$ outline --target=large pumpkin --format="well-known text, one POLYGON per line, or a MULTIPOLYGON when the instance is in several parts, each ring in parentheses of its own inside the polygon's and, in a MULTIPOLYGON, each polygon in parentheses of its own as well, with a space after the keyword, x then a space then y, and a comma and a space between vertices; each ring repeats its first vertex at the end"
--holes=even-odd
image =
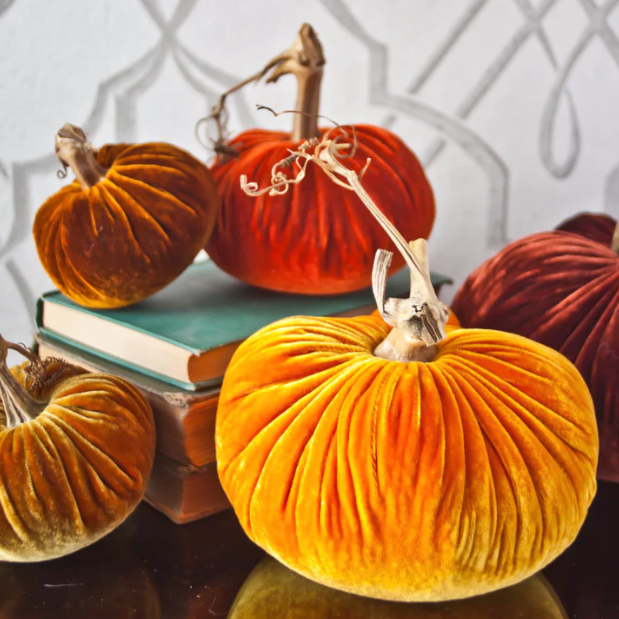
POLYGON ((369 599, 345 593, 319 585, 300 576, 269 557, 260 563, 250 575, 239 592, 227 619, 324 619, 328 618, 349 619, 568 619, 553 589, 543 577, 535 576, 509 588, 482 596, 456 602, 425 604, 408 604, 369 599))
POLYGON ((619 235, 616 250, 610 249, 616 222, 603 215, 584 215, 566 222, 558 231, 535 234, 512 243, 483 264, 470 275, 456 295, 453 306, 463 326, 499 329, 523 335, 558 350, 573 362, 586 380, 594 400, 600 428, 600 454, 599 477, 619 481, 619 254, 619 235))
MULTIPOLYGON (((311 27, 305 24, 301 29, 293 46, 268 64, 259 77, 275 65, 270 81, 291 72, 298 78, 299 90, 292 134, 256 129, 242 132, 226 146, 212 168, 222 201, 214 232, 207 246, 207 252, 218 266, 232 275, 254 285, 278 291, 305 294, 336 294, 370 286, 373 256, 379 247, 393 247, 389 238, 374 222, 370 214, 358 204, 356 197, 314 169, 308 169, 304 190, 296 186, 285 195, 263 195, 255 200, 246 195, 238 185, 242 174, 262 183, 270 179, 273 167, 306 140, 324 135, 328 129, 318 127, 319 92, 324 63, 321 46, 311 27)), ((380 197, 381 207, 389 219, 409 238, 428 237, 432 228, 435 212, 432 189, 417 158, 397 136, 383 128, 367 125, 356 125, 358 146, 348 166, 360 173, 369 157, 372 163, 364 177, 364 184, 371 196, 380 197)), ((392 272, 405 265, 400 255, 393 260, 392 272)))
POLYGON ((355 173, 338 163, 330 146, 311 159, 348 181, 389 232, 414 273, 410 299, 383 299, 390 252, 378 251, 374 273, 374 291, 382 317, 332 318, 290 317, 266 327, 247 339, 234 354, 222 384, 216 427, 217 462, 222 484, 246 532, 256 543, 293 570, 322 584, 369 597, 406 601, 438 601, 481 594, 519 582, 544 567, 575 539, 596 489, 597 429, 591 396, 579 372, 564 356, 545 346, 516 335, 482 329, 445 328, 449 313, 432 292, 425 241, 419 240, 410 249, 364 192, 355 173))
POLYGON ((48 560, 71 553, 96 541, 118 526, 141 501, 153 462, 155 443, 155 429, 151 407, 138 390, 120 378, 101 374, 85 374, 58 361, 39 362, 22 347, 7 343, 0 336, 0 420, 0 560, 23 562, 48 560), (6 365, 7 349, 17 350, 31 358, 29 371, 18 367, 11 374, 6 365))
POLYGON ((213 228, 218 206, 215 184, 208 168, 188 153, 172 145, 160 143, 106 145, 96 150, 88 143, 82 129, 66 124, 55 137, 57 154, 63 164, 73 169, 77 179, 53 195, 40 207, 35 219, 33 232, 40 260, 55 285, 75 302, 88 307, 109 308, 125 306, 142 300, 169 284, 190 264, 206 242, 213 228))

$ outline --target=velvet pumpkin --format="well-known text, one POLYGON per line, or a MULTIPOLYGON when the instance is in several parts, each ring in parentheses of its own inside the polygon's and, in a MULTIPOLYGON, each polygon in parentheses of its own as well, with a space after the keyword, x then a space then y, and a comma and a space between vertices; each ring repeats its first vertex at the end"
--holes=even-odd
MULTIPOLYGON (((370 286, 374 253, 381 247, 393 247, 388 235, 375 225, 371 215, 359 205, 356 197, 314 169, 308 169, 303 188, 294 187, 285 195, 262 195, 255 201, 239 188, 239 177, 244 174, 261 183, 271 178, 272 168, 306 140, 326 135, 327 129, 317 127, 320 84, 325 62, 320 44, 312 28, 305 23, 301 29, 293 46, 268 64, 256 77, 261 77, 271 68, 276 67, 268 81, 273 81, 290 72, 297 77, 299 88, 292 133, 253 129, 243 132, 227 143, 211 168, 222 200, 215 228, 206 248, 209 255, 220 268, 238 278, 256 286, 282 292, 302 294, 338 294, 370 286)), ((381 207, 389 219, 409 238, 428 237, 436 215, 432 189, 418 160, 401 139, 386 129, 369 125, 356 125, 358 146, 347 164, 359 173, 371 157, 372 164, 364 176, 365 187, 372 196, 380 197, 381 207)), ((404 261, 398 254, 393 261, 391 272, 404 266, 404 261)))
POLYGON ((600 431, 600 459, 598 475, 619 482, 619 255, 610 248, 616 222, 603 215, 584 215, 568 221, 557 231, 535 234, 513 242, 479 267, 468 277, 454 299, 453 306, 464 327, 479 327, 504 330, 525 336, 558 350, 574 363, 587 382, 594 400, 600 431))
POLYGON ((566 614, 549 583, 543 577, 534 576, 518 584, 500 591, 457 602, 426 604, 410 604, 373 600, 345 593, 319 585, 298 575, 272 559, 267 558, 258 565, 250 575, 239 592, 227 619, 323 619, 327 618, 356 619, 568 619, 566 614))
POLYGON ((142 300, 169 284, 189 265, 204 246, 213 228, 218 206, 215 184, 208 168, 188 153, 172 145, 160 143, 106 145, 96 151, 87 141, 82 130, 66 124, 56 136, 57 155, 65 166, 71 165, 77 179, 53 195, 40 207, 35 219, 33 233, 41 263, 56 286, 66 295, 81 305, 98 308, 122 307, 142 300))
POLYGON ((152 465, 155 445, 155 429, 151 407, 138 390, 120 378, 101 374, 87 374, 54 360, 40 362, 21 347, 7 342, 0 337, 0 393, 2 397, 0 441, 0 560, 20 562, 41 561, 66 555, 93 543, 117 527, 133 510, 142 498, 152 465), (28 371, 22 367, 10 372, 5 364, 8 349, 17 350, 31 359, 28 371))
POLYGON ((558 352, 520 336, 489 330, 448 327, 449 311, 432 290, 425 239, 418 240, 409 246, 365 191, 356 172, 343 165, 336 141, 326 140, 311 152, 297 152, 298 164, 309 160, 351 187, 392 238, 411 270, 411 291, 409 299, 385 299, 386 279, 391 259, 390 251, 377 251, 372 286, 380 315, 351 318, 290 317, 267 326, 246 340, 235 352, 224 378, 219 401, 216 428, 217 461, 221 482, 248 536, 288 567, 321 584, 364 596, 399 601, 439 601, 478 595, 517 583, 538 571, 565 549, 576 537, 595 492, 598 448, 596 421, 589 390, 574 365, 558 352))

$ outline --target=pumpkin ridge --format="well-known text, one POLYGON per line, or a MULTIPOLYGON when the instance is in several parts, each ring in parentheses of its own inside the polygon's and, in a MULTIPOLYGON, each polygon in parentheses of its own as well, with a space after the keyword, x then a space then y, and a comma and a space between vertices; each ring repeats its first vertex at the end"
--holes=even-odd
MULTIPOLYGON (((494 387, 494 385, 485 381, 481 381, 485 391, 489 393, 512 412, 517 420, 527 429, 529 438, 534 439, 536 443, 543 448, 548 458, 556 464, 559 469, 563 472, 565 479, 569 484, 573 492, 572 498, 576 503, 578 511, 582 509, 571 474, 566 469, 563 462, 556 457, 555 450, 551 451, 546 443, 531 428, 526 422, 522 414, 519 414, 519 409, 525 413, 529 413, 528 409, 505 393, 501 393, 499 389, 494 387), (509 404, 503 402, 503 396, 508 400, 509 404)), ((533 415, 533 419, 539 424, 542 430, 546 430, 555 438, 570 447, 574 452, 581 453, 588 464, 590 458, 576 446, 570 444, 561 436, 549 429, 547 425, 542 423, 533 415)), ((538 485, 531 474, 530 469, 526 463, 524 456, 521 455, 521 459, 530 475, 532 483, 536 489, 538 485)), ((520 447, 513 440, 513 432, 506 429, 516 449, 522 454, 520 447)), ((546 533, 542 530, 541 537, 546 537, 546 533)), ((538 508, 542 511, 541 502, 538 508)), ((547 526, 543 523, 543 529, 547 526)), ((524 436, 521 428, 520 433, 524 436)), ((539 403, 545 408, 543 404, 539 403)))
POLYGON ((106 194, 118 209, 117 213, 125 224, 126 229, 135 246, 139 249, 138 253, 143 255, 146 261, 149 266, 153 264, 152 260, 143 247, 136 235, 134 228, 134 224, 128 210, 121 206, 115 194, 115 190, 123 197, 131 202, 136 211, 137 217, 143 216, 163 237, 167 246, 171 246, 171 240, 168 233, 158 220, 153 217, 146 209, 144 209, 130 193, 115 183, 111 183, 105 188, 106 194))
MULTIPOLYGON (((141 480, 132 476, 115 461, 105 454, 95 445, 80 435, 71 428, 67 429, 68 424, 59 422, 60 418, 55 418, 50 422, 64 438, 69 446, 73 448, 80 467, 74 466, 69 467, 81 482, 79 486, 82 490, 87 487, 90 494, 82 500, 86 503, 97 503, 107 516, 109 508, 109 495, 113 496, 116 501, 121 500, 128 495, 133 494, 134 486, 138 485, 141 480), (94 452, 109 465, 113 466, 117 473, 121 474, 116 487, 112 486, 102 475, 100 471, 101 461, 93 464, 86 455, 84 447, 94 452), (92 482, 93 477, 98 482, 96 487, 92 482)), ((69 481, 68 490, 74 498, 75 503, 82 514, 82 509, 77 496, 73 490, 73 485, 69 481)), ((65 459, 61 457, 63 468, 67 466, 65 459)), ((81 519, 85 527, 86 519, 81 515, 81 519)), ((107 530, 113 523, 108 523, 107 530)))
MULTIPOLYGON (((200 204, 197 200, 198 209, 193 207, 165 189, 160 187, 155 186, 140 179, 125 174, 115 169, 112 174, 124 183, 134 184, 154 194, 159 200, 164 199, 175 204, 179 208, 188 212, 192 217, 197 218, 200 204)), ((143 205, 137 202, 125 187, 114 181, 114 185, 131 196, 132 200, 136 203, 140 211, 145 213, 160 225, 155 216, 143 205)))
MULTIPOLYGON (((465 489, 469 485, 471 453, 467 451, 467 445, 465 425, 462 411, 458 406, 458 394, 451 382, 450 376, 435 364, 427 363, 427 369, 433 376, 440 399, 443 416, 444 471, 440 494, 436 507, 437 519, 439 518, 447 498, 447 488, 453 490, 456 485, 453 474, 449 474, 455 468, 464 475, 460 483, 460 476, 456 475, 458 483, 458 509, 452 510, 447 507, 447 511, 456 511, 458 515, 457 532, 456 536, 460 541, 464 541, 461 532, 463 525, 463 519, 467 502, 464 495, 465 489), (458 434, 458 446, 463 462, 457 465, 452 464, 453 457, 450 442, 452 433, 458 434), (450 419, 448 423, 445 412, 447 407, 450 419), (457 414, 453 414, 450 408, 459 409, 457 414), (442 388, 438 386, 442 382, 442 388), (449 401, 447 406, 445 400, 449 401)), ((456 550, 459 550, 460 544, 456 544, 456 550)), ((454 503, 450 497, 450 504, 454 503)))
MULTIPOLYGON (((503 463, 491 438, 485 431, 482 423, 475 413, 475 409, 465 389, 460 384, 460 380, 469 390, 474 391, 473 387, 463 378, 459 379, 457 373, 447 366, 443 371, 445 379, 449 382, 452 390, 458 400, 458 409, 462 411, 461 402, 465 403, 463 418, 465 414, 469 424, 462 423, 463 450, 464 450, 472 432, 477 432, 477 444, 483 445, 483 454, 481 459, 486 470, 484 482, 494 501, 488 501, 488 509, 489 535, 491 539, 488 546, 495 547, 499 530, 497 514, 499 502, 498 498, 495 466, 490 454, 490 448, 496 460, 502 468, 504 476, 507 477, 507 472, 503 463), (472 427, 467 430, 468 425, 472 427)), ((488 554, 485 559, 484 570, 491 569, 498 575, 499 563, 494 564, 492 555, 488 554)), ((463 487, 463 493, 468 484, 465 476, 463 487)), ((463 494, 463 503, 467 496, 463 494)))
MULTIPOLYGON (((593 304, 574 327, 565 341, 560 347, 560 352, 571 350, 574 345, 579 345, 579 352, 574 358, 574 364, 581 371, 587 380, 590 376, 590 363, 586 364, 583 356, 586 351, 587 343, 597 340, 599 342, 612 317, 617 310, 617 301, 619 297, 619 285, 615 291, 610 288, 593 304)), ((540 335, 535 334, 534 337, 544 337, 544 330, 540 329, 540 335)))
MULTIPOLYGON (((459 361, 454 364, 460 367, 460 371, 466 374, 480 379, 484 385, 489 385, 498 391, 498 384, 502 386, 504 395, 511 401, 519 404, 526 411, 530 413, 530 409, 519 403, 510 396, 510 392, 515 392, 522 396, 526 401, 532 403, 546 411, 549 417, 554 421, 567 426, 577 432, 581 433, 584 431, 582 427, 578 426, 576 422, 561 415, 544 403, 534 398, 509 382, 487 369, 477 365, 472 369, 469 364, 459 361), (492 380, 488 379, 492 376, 492 380)), ((560 435, 553 432, 553 435, 562 440, 574 451, 581 451, 578 447, 569 443, 560 435)), ((542 424, 546 429, 548 424, 542 424)), ((543 382, 549 382, 547 379, 543 382)))
MULTIPOLYGON (((28 528, 23 517, 19 514, 19 510, 15 507, 17 504, 13 497, 11 486, 8 482, 7 472, 5 469, 5 462, 3 459, 0 463, 0 505, 2 509, 2 515, 6 520, 12 531, 20 541, 24 542, 28 540, 27 532, 28 528)), ((11 440, 13 443, 13 435, 10 435, 11 440)), ((1 440, 0 446, 5 441, 1 440)))
POLYGON ((69 285, 67 285, 67 278, 65 273, 56 284, 60 289, 61 285, 65 291, 71 291, 69 296, 75 294, 79 297, 83 296, 80 289, 82 287, 91 292, 93 297, 97 298, 101 298, 99 291, 81 274, 79 269, 74 265, 73 260, 69 253, 64 248, 64 244, 60 235, 58 235, 58 243, 62 243, 62 248, 61 253, 57 253, 56 256, 60 256, 63 261, 64 267, 64 272, 69 271, 73 279, 69 285), (76 281, 79 285, 77 288, 75 285, 76 281))
MULTIPOLYGON (((518 460, 520 467, 526 471, 529 485, 537 489, 535 482, 521 450, 514 440, 512 433, 505 425, 497 412, 496 407, 484 396, 484 392, 489 393, 494 397, 492 393, 487 390, 483 384, 476 385, 475 377, 463 377, 462 381, 478 396, 481 406, 481 410, 485 409, 488 417, 492 420, 486 429, 489 419, 479 420, 482 430, 497 456, 512 494, 514 509, 512 513, 515 529, 513 548, 520 548, 524 543, 523 537, 524 529, 522 510, 523 505, 521 496, 522 488, 517 487, 513 472, 514 464, 506 462, 503 450, 499 450, 497 443, 496 430, 500 436, 501 447, 509 440, 512 450, 509 460, 518 460), (495 423, 495 432, 489 432, 488 428, 495 423)), ((505 573, 512 577, 519 571, 517 564, 517 552, 512 552, 511 557, 511 564, 505 573)), ((538 495, 534 492, 537 507, 536 512, 541 513, 541 505, 538 495)), ((489 472, 494 479, 495 471, 492 466, 489 472)), ((530 566, 524 569, 527 573, 531 571, 530 566)), ((504 548, 499 551, 500 556, 504 554, 504 548)), ((529 540, 528 546, 532 544, 529 540)))

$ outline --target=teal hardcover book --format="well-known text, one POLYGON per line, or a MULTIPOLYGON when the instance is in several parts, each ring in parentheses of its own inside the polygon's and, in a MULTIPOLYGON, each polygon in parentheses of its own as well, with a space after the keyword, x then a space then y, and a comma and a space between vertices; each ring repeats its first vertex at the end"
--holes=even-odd
MULTIPOLYGON (((335 296, 300 296, 275 293, 252 287, 226 274, 209 261, 191 265, 173 284, 146 300, 130 307, 114 310, 98 310, 81 307, 57 291, 44 294, 38 301, 37 326, 46 336, 184 388, 193 390, 213 384, 220 380, 234 351, 242 341, 261 328, 279 319, 295 315, 325 316, 350 315, 371 311, 374 302, 371 289, 335 296)), ((388 280, 387 296, 407 296, 409 285, 408 269, 403 269, 388 280)), ((432 274, 432 281, 435 288, 452 281, 448 277, 432 274)))

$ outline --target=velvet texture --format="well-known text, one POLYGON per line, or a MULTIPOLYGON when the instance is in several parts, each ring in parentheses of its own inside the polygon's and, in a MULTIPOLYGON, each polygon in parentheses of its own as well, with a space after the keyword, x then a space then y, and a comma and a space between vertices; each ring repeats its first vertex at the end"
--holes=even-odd
MULTIPOLYGON (((290 187, 286 195, 251 197, 242 192, 239 181, 242 174, 262 187, 271 185, 271 168, 289 155, 288 149, 296 148, 300 143, 290 141, 289 134, 255 129, 241 134, 229 144, 238 151, 239 157, 226 163, 217 162, 212 169, 222 200, 216 225, 207 247, 207 252, 220 268, 232 275, 253 285, 277 291, 304 294, 337 294, 370 286, 374 256, 379 247, 395 251, 391 273, 405 264, 391 241, 353 192, 337 186, 316 166, 308 165, 303 183, 290 187)), ((357 125, 358 149, 354 158, 346 160, 346 166, 360 173, 368 157, 373 160, 363 178, 364 188, 381 204, 381 209, 406 238, 428 237, 432 228, 435 212, 432 189, 417 158, 397 136, 382 128, 357 125)), ((297 169, 288 169, 289 176, 293 176, 297 169)))
POLYGON ((598 449, 595 414, 588 389, 575 367, 559 353, 522 337, 493 331, 454 328, 440 345, 437 357, 429 363, 403 363, 376 358, 371 352, 388 335, 389 327, 377 316, 353 318, 289 318, 270 325, 246 340, 237 350, 225 375, 219 403, 216 431, 219 476, 241 523, 251 539, 290 568, 319 583, 363 596, 402 601, 440 601, 481 594, 521 581, 546 565, 574 540, 596 490, 595 471, 598 449))
POLYGON ((456 295, 453 306, 464 326, 498 329, 523 335, 558 350, 576 365, 590 388, 595 404, 600 434, 600 459, 598 476, 619 482, 619 256, 610 249, 614 221, 604 216, 587 216, 566 222, 565 229, 578 230, 579 234, 561 231, 536 234, 512 243, 473 272, 456 295))
MULTIPOLYGON (((155 429, 151 407, 139 391, 121 379, 101 374, 75 374, 75 370, 61 367, 55 362, 48 366, 44 383, 35 387, 20 367, 11 372, 27 386, 32 396, 47 403, 44 411, 33 420, 11 429, 2 424, 0 437, 0 560, 20 562, 41 561, 66 555, 95 542, 115 528, 132 512, 142 498, 154 459, 155 429)), ((0 403, 0 417, 5 420, 3 408, 0 403)))
POLYGON ((76 181, 60 190, 45 202, 36 215, 33 232, 40 260, 55 285, 66 295, 81 305, 98 308, 122 307, 145 299, 170 283, 188 267, 207 241, 215 221, 218 205, 215 185, 209 169, 183 150, 167 144, 149 143, 137 145, 124 144, 104 146, 95 153, 98 163, 107 170, 106 177, 85 191, 76 181))
POLYGON ((543 577, 534 576, 521 583, 494 593, 456 602, 427 604, 409 604, 368 599, 327 588, 302 577, 268 557, 257 566, 241 588, 227 619, 438 619, 567 619, 567 615, 551 587, 543 577))

